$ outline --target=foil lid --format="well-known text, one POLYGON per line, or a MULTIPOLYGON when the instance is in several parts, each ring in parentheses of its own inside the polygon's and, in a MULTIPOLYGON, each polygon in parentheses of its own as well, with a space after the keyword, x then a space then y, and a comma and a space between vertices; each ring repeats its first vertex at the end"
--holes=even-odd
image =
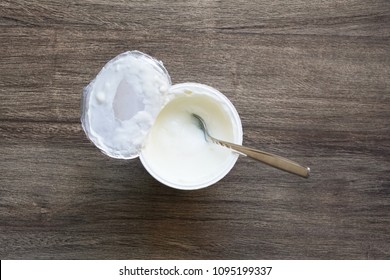
POLYGON ((88 138, 104 153, 113 158, 126 159, 136 158, 139 154, 145 139, 158 114, 166 101, 171 83, 170 76, 161 62, 139 51, 130 51, 121 54, 109 61, 83 91, 81 124, 88 138))

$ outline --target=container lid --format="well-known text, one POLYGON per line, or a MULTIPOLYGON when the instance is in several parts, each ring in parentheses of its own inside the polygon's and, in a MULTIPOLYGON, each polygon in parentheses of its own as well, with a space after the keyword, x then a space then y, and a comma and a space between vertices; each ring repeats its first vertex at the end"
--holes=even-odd
POLYGON ((161 62, 139 51, 129 51, 119 55, 108 62, 89 85, 84 88, 82 104, 82 112, 81 121, 83 129, 90 140, 104 153, 113 158, 130 159, 138 156, 145 138, 158 114, 165 103, 168 93, 168 89, 171 85, 171 80, 167 71, 161 62))

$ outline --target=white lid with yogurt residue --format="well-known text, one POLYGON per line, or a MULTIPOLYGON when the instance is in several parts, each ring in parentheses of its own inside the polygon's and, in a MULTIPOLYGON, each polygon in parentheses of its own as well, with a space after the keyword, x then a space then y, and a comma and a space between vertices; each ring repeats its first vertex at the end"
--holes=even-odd
POLYGON ((81 121, 83 129, 88 137, 99 149, 110 157, 124 159, 131 159, 138 156, 145 138, 158 114, 166 101, 171 81, 169 74, 161 62, 139 51, 130 51, 121 54, 109 61, 102 69, 91 83, 84 89, 83 96, 81 121))

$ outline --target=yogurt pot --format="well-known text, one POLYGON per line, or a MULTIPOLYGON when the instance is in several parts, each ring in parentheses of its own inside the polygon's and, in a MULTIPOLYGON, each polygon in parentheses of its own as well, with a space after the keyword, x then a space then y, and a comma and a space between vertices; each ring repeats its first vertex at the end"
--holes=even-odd
POLYGON ((191 114, 195 113, 205 120, 211 136, 238 144, 242 143, 243 132, 240 118, 233 104, 219 91, 211 87, 197 83, 184 83, 173 85, 167 71, 161 62, 139 51, 130 51, 119 55, 107 63, 92 82, 85 88, 83 94, 81 123, 86 135, 102 152, 111 157, 121 159, 131 159, 139 157, 143 165, 150 175, 165 185, 178 189, 187 190, 199 189, 212 185, 224 177, 233 167, 238 158, 238 154, 225 147, 212 143, 206 142, 203 132, 199 127, 197 121, 191 114))

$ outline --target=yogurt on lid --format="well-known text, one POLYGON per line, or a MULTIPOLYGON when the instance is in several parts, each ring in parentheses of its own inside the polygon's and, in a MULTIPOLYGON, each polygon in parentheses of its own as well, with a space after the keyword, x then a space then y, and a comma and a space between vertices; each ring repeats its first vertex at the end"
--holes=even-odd
POLYGON ((84 90, 82 125, 91 141, 105 153, 112 157, 126 159, 137 157, 139 153, 144 140, 158 113, 166 101, 167 90, 171 83, 169 75, 160 62, 140 52, 134 51, 121 54, 107 63, 96 77, 84 90))

